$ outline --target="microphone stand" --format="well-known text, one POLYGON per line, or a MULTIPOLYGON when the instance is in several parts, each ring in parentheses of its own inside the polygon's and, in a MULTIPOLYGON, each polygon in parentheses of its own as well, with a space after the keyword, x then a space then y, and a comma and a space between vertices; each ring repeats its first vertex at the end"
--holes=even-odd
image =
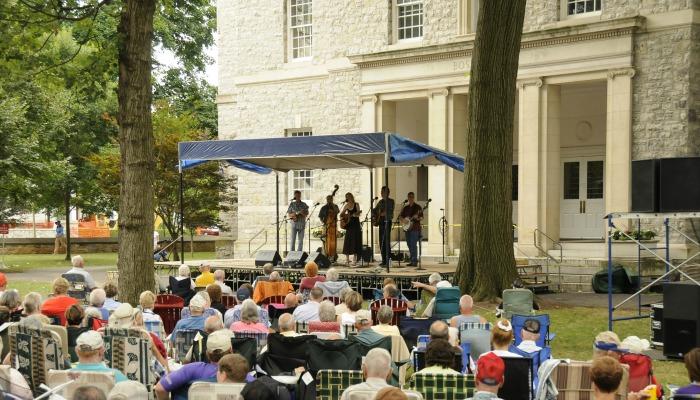
MULTIPOLYGON (((420 234, 418 240, 418 249, 417 266, 416 270, 419 271, 425 270, 422 267, 422 260, 421 262, 422 254, 422 241, 423 239, 422 228, 421 226, 420 234)), ((432 199, 428 199, 427 203, 425 205, 422 209, 422 211, 425 211, 428 207, 432 199)))
POLYGON ((401 249, 401 231, 403 230, 403 226, 400 222, 400 214, 395 222, 398 226, 398 242, 397 240, 398 245, 397 260, 398 265, 395 267, 401 267, 402 256, 401 249))
POLYGON ((320 203, 317 202, 309 213, 306 220, 306 224, 308 229, 308 240, 309 250, 308 252, 309 256, 312 252, 311 251, 311 218, 314 213, 316 208, 320 203))
POLYGON ((445 215, 445 210, 443 207, 441 210, 443 215, 442 216, 439 222, 441 237, 442 235, 442 260, 437 264, 448 264, 445 260, 445 241, 447 222, 445 215))

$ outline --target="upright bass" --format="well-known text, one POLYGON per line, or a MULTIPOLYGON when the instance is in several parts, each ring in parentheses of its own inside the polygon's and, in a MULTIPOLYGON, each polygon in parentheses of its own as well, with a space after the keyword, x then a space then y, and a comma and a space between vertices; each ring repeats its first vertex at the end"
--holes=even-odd
POLYGON ((340 187, 336 184, 331 194, 326 198, 327 202, 320 210, 319 217, 324 225, 325 231, 324 254, 330 259, 334 261, 337 259, 337 220, 339 211, 338 207, 333 200, 335 195, 340 187))

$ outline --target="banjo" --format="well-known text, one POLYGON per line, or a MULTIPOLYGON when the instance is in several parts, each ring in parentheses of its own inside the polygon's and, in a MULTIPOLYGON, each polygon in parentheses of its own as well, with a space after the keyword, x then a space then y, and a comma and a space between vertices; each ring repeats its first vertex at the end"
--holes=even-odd
MULTIPOLYGON (((411 227, 415 222, 419 222, 418 218, 418 214, 416 214, 409 218, 408 218, 407 222, 402 225, 402 228, 404 232, 408 232, 411 228, 411 227)), ((428 200, 425 205, 419 213, 421 213, 427 209, 432 199, 428 199, 428 200)))

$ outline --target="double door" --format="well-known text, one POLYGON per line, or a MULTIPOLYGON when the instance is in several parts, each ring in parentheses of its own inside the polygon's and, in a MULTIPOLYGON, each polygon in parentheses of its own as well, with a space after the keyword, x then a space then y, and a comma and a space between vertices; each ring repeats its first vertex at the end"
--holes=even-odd
POLYGON ((560 208, 560 237, 564 239, 604 239, 604 162, 602 157, 579 157, 562 160, 562 188, 560 208))

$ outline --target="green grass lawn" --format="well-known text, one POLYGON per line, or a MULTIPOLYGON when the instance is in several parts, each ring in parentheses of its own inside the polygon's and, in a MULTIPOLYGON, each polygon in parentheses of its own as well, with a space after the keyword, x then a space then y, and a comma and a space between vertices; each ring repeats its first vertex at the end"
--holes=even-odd
MULTIPOLYGON (((13 254, 4 256, 5 265, 9 268, 3 272, 22 272, 26 270, 41 268, 70 268, 70 261, 65 260, 65 254, 51 255, 53 254, 13 254)), ((116 266, 117 260, 117 253, 73 253, 79 254, 84 258, 87 266, 116 266)), ((189 253, 185 253, 185 260, 190 259, 213 259, 217 257, 214 252, 195 252, 192 258, 189 253)))

